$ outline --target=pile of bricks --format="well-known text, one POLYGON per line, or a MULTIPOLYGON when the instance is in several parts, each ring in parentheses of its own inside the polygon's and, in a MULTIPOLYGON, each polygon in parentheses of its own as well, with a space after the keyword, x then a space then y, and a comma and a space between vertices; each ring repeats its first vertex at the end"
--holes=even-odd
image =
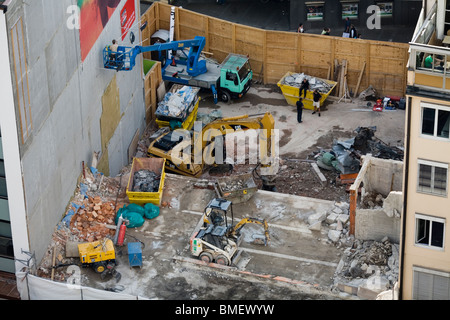
POLYGON ((73 215, 70 226, 70 230, 77 235, 80 240, 84 240, 90 242, 102 239, 108 236, 114 236, 115 232, 114 225, 115 214, 116 214, 114 203, 113 201, 109 201, 103 202, 99 196, 89 197, 84 200, 84 207, 79 209, 77 213, 73 215))

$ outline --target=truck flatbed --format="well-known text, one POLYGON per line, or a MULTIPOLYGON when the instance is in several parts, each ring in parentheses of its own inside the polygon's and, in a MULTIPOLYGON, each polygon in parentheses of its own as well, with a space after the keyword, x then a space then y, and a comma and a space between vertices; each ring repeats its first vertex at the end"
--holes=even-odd
POLYGON ((188 74, 186 69, 186 65, 179 64, 175 66, 170 65, 166 67, 164 74, 162 75, 164 79, 169 79, 175 76, 178 77, 177 81, 178 83, 181 78, 187 85, 210 89, 212 85, 217 86, 217 80, 219 79, 221 66, 217 63, 206 59, 207 72, 194 77, 188 74))

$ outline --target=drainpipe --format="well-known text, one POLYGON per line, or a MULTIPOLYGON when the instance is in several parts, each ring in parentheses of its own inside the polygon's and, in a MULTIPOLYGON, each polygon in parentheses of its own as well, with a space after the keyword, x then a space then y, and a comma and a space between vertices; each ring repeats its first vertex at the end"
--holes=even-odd
POLYGON ((404 163, 405 169, 403 186, 404 184, 403 195, 403 211, 402 216, 403 220, 402 225, 401 247, 400 254, 399 277, 399 300, 402 300, 403 283, 404 267, 404 262, 405 240, 406 217, 407 207, 408 184, 409 166, 410 142, 411 113, 411 97, 408 97, 406 108, 407 112, 406 135, 406 151, 404 159, 404 163))

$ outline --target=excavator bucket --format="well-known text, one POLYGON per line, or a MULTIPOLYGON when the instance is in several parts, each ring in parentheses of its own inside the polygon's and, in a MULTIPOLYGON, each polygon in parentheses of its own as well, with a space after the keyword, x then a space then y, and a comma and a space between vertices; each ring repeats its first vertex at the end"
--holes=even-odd
POLYGON ((252 236, 253 238, 253 242, 251 243, 258 245, 263 245, 267 246, 268 242, 268 240, 266 236, 262 234, 253 234, 252 236))
POLYGON ((251 238, 252 236, 252 241, 250 241, 254 244, 261 244, 268 245, 268 244, 270 240, 268 224, 266 220, 265 219, 251 218, 243 218, 239 223, 229 229, 229 234, 239 238, 241 231, 241 230, 243 226, 250 223, 263 225, 264 229, 264 234, 256 233, 252 233, 251 238))

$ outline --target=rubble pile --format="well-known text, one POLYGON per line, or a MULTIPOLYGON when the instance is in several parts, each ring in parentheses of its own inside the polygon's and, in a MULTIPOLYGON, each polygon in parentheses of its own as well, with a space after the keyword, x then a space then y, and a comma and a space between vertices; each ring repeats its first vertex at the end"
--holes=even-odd
POLYGON ((364 195, 361 200, 361 208, 366 209, 371 209, 381 207, 383 207, 384 199, 383 195, 380 194, 375 192, 369 192, 364 195))
POLYGON ((361 247, 364 249, 359 252, 359 263, 368 265, 372 265, 383 266, 387 264, 388 257, 392 255, 392 246, 388 238, 383 242, 374 242, 370 244, 370 242, 365 242, 361 247))
POLYGON ((333 288, 341 292, 350 292, 364 299, 375 299, 378 294, 382 292, 393 288, 398 279, 399 265, 399 248, 398 244, 392 243, 387 236, 380 241, 354 239, 354 235, 349 235, 349 229, 350 225, 349 216, 349 204, 345 202, 336 202, 334 208, 326 212, 318 212, 308 216, 309 229, 317 231, 327 235, 327 242, 341 249, 343 253, 336 269, 334 276, 334 283, 333 288))
POLYGON ((358 172, 360 168, 360 157, 368 153, 377 158, 403 161, 404 152, 401 148, 390 146, 375 137, 376 127, 359 127, 354 130, 357 133, 355 137, 344 141, 334 140, 331 149, 328 151, 322 150, 316 153, 315 158, 318 166, 327 170, 335 170, 343 174, 349 174, 358 172))
POLYGON ((335 284, 349 283, 359 288, 364 288, 366 293, 370 291, 373 296, 385 290, 388 290, 393 288, 398 279, 399 267, 399 248, 398 244, 392 243, 387 236, 380 241, 367 240, 365 241, 356 239, 351 247, 345 249, 342 257, 335 272, 335 284))
POLYGON ((133 191, 142 192, 156 192, 159 190, 160 182, 160 176, 158 175, 154 172, 150 170, 145 169, 141 169, 141 170, 136 171, 133 176, 133 191))
POLYGON ((385 159, 397 160, 402 161, 404 153, 402 149, 394 146, 390 146, 385 143, 377 138, 375 136, 376 127, 358 127, 355 131, 357 134, 354 139, 353 144, 354 149, 359 152, 359 154, 363 155, 367 153, 371 153, 375 157, 385 159))
POLYGON ((222 182, 219 184, 222 191, 225 192, 230 192, 239 190, 244 189, 248 187, 247 183, 244 180, 238 179, 234 180, 230 180, 229 182, 222 182))
POLYGON ((283 78, 282 80, 282 84, 285 84, 293 87, 297 87, 300 88, 302 82, 305 77, 309 82, 309 90, 314 91, 312 90, 318 89, 319 92, 323 93, 327 93, 331 90, 333 86, 330 84, 318 78, 304 74, 305 73, 295 73, 290 75, 283 78))
POLYGON ((108 225, 115 227, 114 220, 116 215, 114 202, 111 201, 103 202, 99 196, 89 197, 84 200, 84 205, 78 209, 78 211, 72 216, 70 224, 70 230, 77 235, 80 240, 84 240, 90 242, 102 239, 108 236, 114 236, 115 232, 115 229, 109 228, 108 225))
POLYGON ((187 86, 183 86, 175 92, 169 92, 165 95, 163 100, 158 103, 158 107, 156 111, 156 116, 163 116, 183 119, 187 116, 190 107, 197 95, 199 88, 187 86))
POLYGON ((309 229, 319 231, 324 227, 328 228, 328 237, 329 241, 335 244, 339 247, 342 245, 347 245, 347 242, 352 240, 348 237, 349 227, 349 204, 345 202, 336 202, 335 206, 332 210, 324 212, 318 212, 311 215, 308 218, 309 229))

